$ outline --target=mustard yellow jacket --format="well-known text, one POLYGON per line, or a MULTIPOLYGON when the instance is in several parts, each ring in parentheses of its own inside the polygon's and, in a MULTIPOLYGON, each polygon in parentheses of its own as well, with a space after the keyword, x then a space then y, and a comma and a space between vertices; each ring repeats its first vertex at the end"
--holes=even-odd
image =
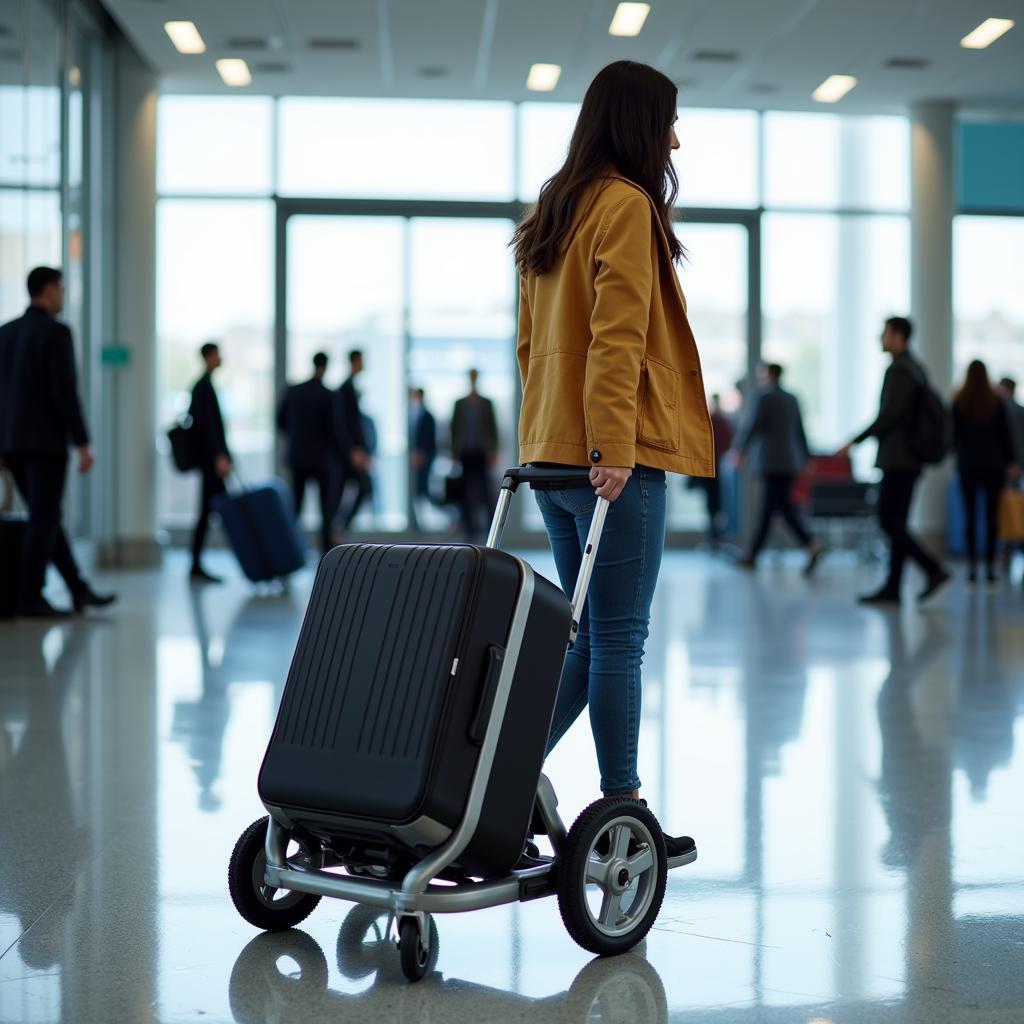
POLYGON ((583 466, 594 463, 616 467, 642 465, 695 476, 715 475, 714 444, 698 353, 686 312, 686 305, 654 203, 640 187, 621 177, 611 176, 598 181, 583 200, 567 250, 548 274, 522 276, 517 353, 523 389, 519 436, 521 462, 547 462, 583 466))

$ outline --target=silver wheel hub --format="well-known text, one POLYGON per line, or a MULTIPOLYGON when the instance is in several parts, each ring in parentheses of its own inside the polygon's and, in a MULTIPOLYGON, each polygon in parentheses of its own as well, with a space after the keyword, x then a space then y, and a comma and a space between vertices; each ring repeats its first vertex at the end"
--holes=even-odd
POLYGON ((640 924, 653 902, 657 886, 658 866, 653 836, 645 823, 625 814, 612 820, 594 841, 589 852, 584 887, 584 902, 593 925, 604 934, 613 937, 625 936, 640 924))

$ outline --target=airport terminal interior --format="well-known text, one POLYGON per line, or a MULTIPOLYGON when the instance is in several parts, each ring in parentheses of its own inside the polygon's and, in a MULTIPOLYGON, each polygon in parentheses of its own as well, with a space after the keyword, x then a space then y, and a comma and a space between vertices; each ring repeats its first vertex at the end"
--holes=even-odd
MULTIPOLYGON (((0 0, 0 324, 16 320, 58 285, 29 271, 57 267, 88 443, 71 436, 62 523, 82 579, 49 568, 43 594, 55 617, 18 603, 30 520, 18 448, 0 452, 0 956, 0 1024, 339 1021, 1019 1024, 1024 1018, 1024 356, 1024 0, 216 0, 0 0), (642 793, 667 836, 693 836, 698 856, 668 870, 663 904, 648 932, 625 953, 596 957, 564 927, 573 841, 539 831, 515 900, 461 913, 403 914, 397 904, 326 896, 296 927, 262 931, 240 915, 227 881, 238 836, 267 813, 256 786, 325 546, 483 544, 505 467, 520 464, 519 279, 509 242, 565 156, 588 84, 605 65, 629 58, 655 67, 678 87, 675 231, 686 252, 676 264, 715 431, 716 480, 668 474, 665 548, 646 641, 637 747, 642 793), (893 333, 904 341, 957 430, 956 451, 925 459, 909 522, 939 569, 908 564, 901 594, 885 586, 891 534, 875 439, 846 448, 877 416, 893 333), (756 546, 761 505, 779 474, 751 456, 763 399, 779 385, 796 398, 806 453, 782 495, 814 536, 809 556, 780 520, 756 546), (315 375, 353 447, 293 508, 294 444, 285 398, 315 375), (1006 428, 995 488, 972 488, 962 425, 968 391, 1006 428), (194 386, 215 386, 231 472, 182 462, 178 443, 201 422, 194 386), (294 562, 272 570, 278 537, 243 544, 258 494, 287 512, 294 562), (194 549, 197 509, 212 508, 204 551, 194 549)), ((658 846, 610 832, 603 847, 631 880, 623 893, 598 843, 583 860, 594 929, 647 896, 658 846)), ((585 711, 543 763, 567 827, 602 795, 595 740, 585 711)), ((536 495, 523 484, 512 499, 502 545, 546 579, 558 579, 536 495)), ((394 880, 340 855, 320 872, 378 897, 394 880)), ((431 888, 438 907, 499 882, 475 872, 431 888)), ((273 903, 261 837, 249 888, 273 903)), ((410 635, 390 642, 405 660, 418 656, 410 635)), ((372 772, 339 787, 373 788, 372 772)))

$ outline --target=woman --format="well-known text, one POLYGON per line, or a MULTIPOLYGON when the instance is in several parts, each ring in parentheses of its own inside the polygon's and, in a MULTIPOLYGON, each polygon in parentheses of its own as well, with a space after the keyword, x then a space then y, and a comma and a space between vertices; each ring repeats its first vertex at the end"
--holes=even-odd
MULTIPOLYGON (((641 702, 640 669, 664 543, 667 471, 702 477, 714 475, 714 446, 697 351, 673 264, 684 254, 670 221, 678 184, 669 155, 680 145, 675 134, 676 88, 666 76, 640 63, 617 62, 600 71, 586 93, 564 165, 542 188, 537 205, 515 232, 513 243, 521 281, 518 357, 523 386, 520 445, 522 462, 591 467, 590 480, 595 489, 536 492, 563 589, 573 588, 597 494, 612 501, 576 643, 566 658, 549 744, 550 751, 588 704, 604 795, 638 798, 637 747, 641 702)), ((693 848, 692 839, 667 840, 670 857, 693 848)))
POLYGON ((973 584, 976 580, 977 550, 977 503, 979 494, 984 494, 985 514, 986 573, 989 584, 996 582, 994 567, 997 537, 997 516, 999 497, 1010 470, 1015 474, 1013 442, 1004 404, 991 385, 985 365, 978 359, 969 364, 964 385, 955 397, 953 405, 954 444, 965 511, 966 533, 966 547, 969 563, 968 581, 973 584))

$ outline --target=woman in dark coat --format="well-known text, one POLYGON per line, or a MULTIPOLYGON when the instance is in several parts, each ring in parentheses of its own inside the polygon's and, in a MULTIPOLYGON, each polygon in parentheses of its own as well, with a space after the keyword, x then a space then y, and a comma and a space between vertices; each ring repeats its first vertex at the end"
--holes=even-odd
POLYGON ((997 513, 1000 494, 1009 474, 1016 475, 1019 470, 1014 461, 1014 448, 1005 406, 991 385, 985 365, 978 359, 969 364, 964 384, 956 396, 953 405, 954 443, 966 516, 966 546, 969 562, 969 582, 975 582, 977 567, 977 502, 979 492, 985 494, 985 552, 987 581, 992 584, 996 580, 994 564, 997 539, 997 513))

